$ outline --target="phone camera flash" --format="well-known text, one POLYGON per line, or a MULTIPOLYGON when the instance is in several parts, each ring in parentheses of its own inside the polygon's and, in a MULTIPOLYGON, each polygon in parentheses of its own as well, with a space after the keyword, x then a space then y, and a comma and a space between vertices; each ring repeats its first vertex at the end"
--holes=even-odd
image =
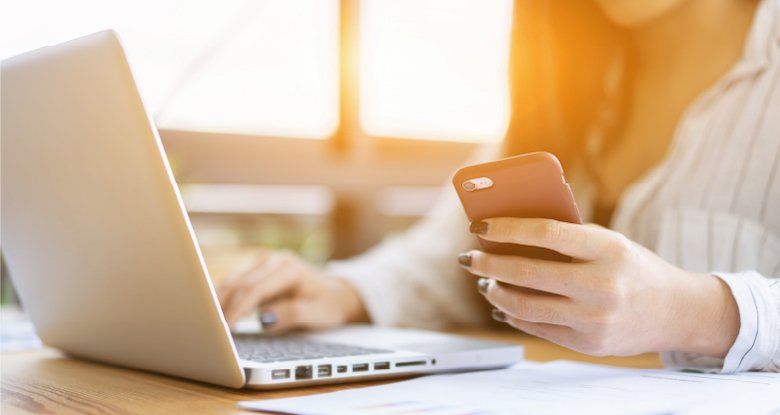
POLYGON ((467 191, 471 192, 491 188, 493 185, 493 181, 486 177, 481 177, 479 178, 471 179, 466 181, 462 183, 462 187, 467 191))

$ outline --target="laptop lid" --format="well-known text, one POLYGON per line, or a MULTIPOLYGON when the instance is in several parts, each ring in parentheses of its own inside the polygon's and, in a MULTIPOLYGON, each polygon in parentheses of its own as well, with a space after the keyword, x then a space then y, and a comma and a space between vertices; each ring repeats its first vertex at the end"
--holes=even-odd
POLYGON ((113 31, 104 31, 55 46, 40 49, 2 61, 2 123, 2 249, 19 297, 44 342, 72 354, 101 361, 233 387, 242 387, 245 379, 159 138, 144 108, 119 41, 113 31))

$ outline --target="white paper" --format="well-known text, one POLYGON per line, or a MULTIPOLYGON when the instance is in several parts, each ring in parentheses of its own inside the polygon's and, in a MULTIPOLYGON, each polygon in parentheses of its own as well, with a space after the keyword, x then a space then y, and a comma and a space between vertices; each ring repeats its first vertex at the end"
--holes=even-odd
POLYGON ((41 349, 43 346, 41 340, 37 335, 34 327, 25 314, 19 309, 13 306, 3 306, 0 310, 0 351, 4 352, 17 352, 41 349))
POLYGON ((780 413, 780 374, 752 372, 732 375, 687 373, 656 369, 629 369, 562 361, 547 363, 526 362, 509 369, 431 376, 379 386, 294 398, 240 402, 240 406, 246 409, 305 415, 398 415, 402 414, 437 415, 574 414, 754 413, 780 413))

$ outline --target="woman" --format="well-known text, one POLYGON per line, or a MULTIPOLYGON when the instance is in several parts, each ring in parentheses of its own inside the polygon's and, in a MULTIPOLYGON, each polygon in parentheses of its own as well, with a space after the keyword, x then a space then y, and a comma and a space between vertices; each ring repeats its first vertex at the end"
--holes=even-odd
POLYGON ((470 224, 471 233, 485 239, 546 247, 574 257, 575 263, 554 263, 518 257, 492 255, 476 250, 461 209, 449 191, 427 218, 401 236, 385 242, 358 258, 329 264, 324 271, 313 268, 288 254, 266 254, 251 271, 232 276, 219 288, 219 297, 229 323, 259 306, 274 330, 323 327, 368 320, 381 324, 429 325, 450 322, 484 322, 487 314, 477 292, 493 306, 493 319, 576 350, 596 355, 627 355, 660 350, 668 365, 707 368, 727 372, 750 370, 780 371, 780 163, 780 0, 684 0, 567 2, 528 0, 516 3, 513 42, 513 121, 502 153, 486 151, 482 159, 547 149, 561 157, 584 217, 612 229, 537 219, 494 218, 470 224), (460 265, 480 278, 475 286, 456 266, 460 265))

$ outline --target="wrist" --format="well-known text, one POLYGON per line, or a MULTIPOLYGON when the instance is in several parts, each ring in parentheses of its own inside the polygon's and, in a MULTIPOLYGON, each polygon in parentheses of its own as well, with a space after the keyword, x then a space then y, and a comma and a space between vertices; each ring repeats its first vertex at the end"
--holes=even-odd
POLYGON ((343 323, 365 323, 370 322, 370 318, 368 314, 360 294, 356 288, 348 281, 334 276, 333 281, 337 288, 337 296, 336 300, 342 302, 344 314, 343 323))
POLYGON ((677 333, 672 335, 673 346, 668 351, 680 351, 724 358, 736 340, 740 325, 738 308, 735 300, 728 285, 719 278, 708 274, 685 273, 684 277, 678 280, 685 289, 679 299, 681 301, 676 313, 679 323, 677 333))

